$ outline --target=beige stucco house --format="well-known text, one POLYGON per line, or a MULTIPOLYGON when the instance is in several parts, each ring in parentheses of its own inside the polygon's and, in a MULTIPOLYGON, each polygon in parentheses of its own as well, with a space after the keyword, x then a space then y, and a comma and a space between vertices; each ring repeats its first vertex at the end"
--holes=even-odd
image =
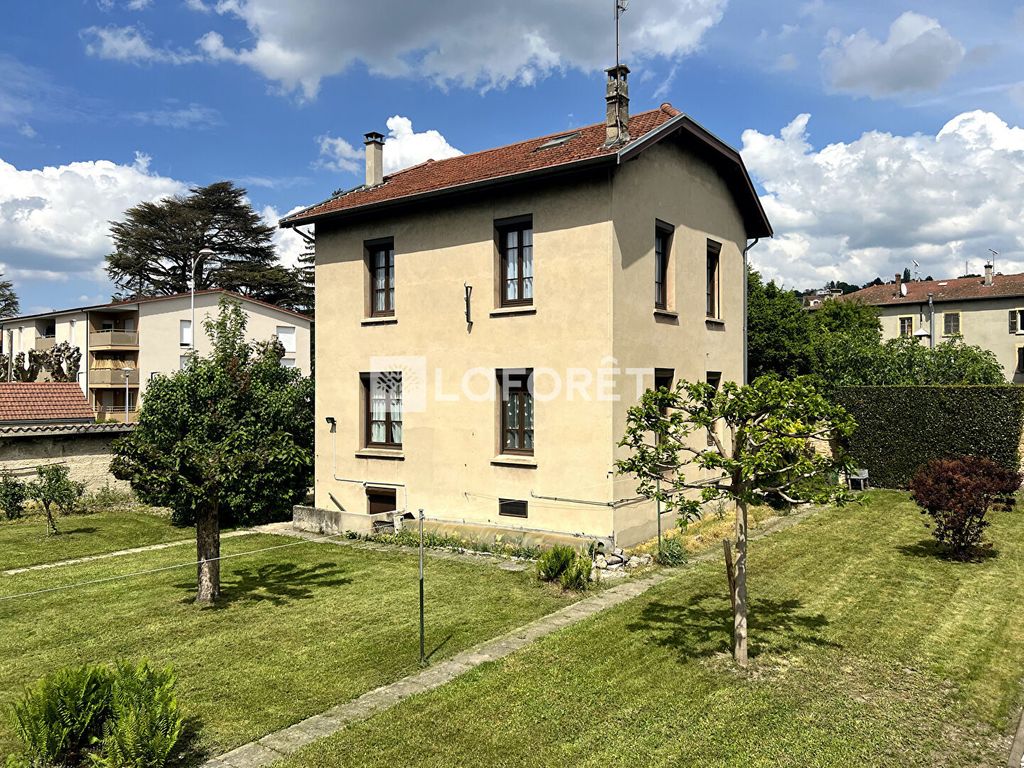
POLYGON ((960 336, 966 344, 975 345, 994 352, 1003 368, 1007 381, 1024 384, 1024 274, 995 274, 991 264, 987 264, 983 276, 952 279, 903 282, 899 274, 893 283, 871 286, 843 297, 847 301, 859 301, 877 307, 880 313, 883 339, 904 336, 919 338, 920 343, 934 345, 960 336))
POLYGON ((384 177, 382 170, 383 136, 367 133, 366 184, 283 219, 282 227, 315 226, 317 327, 316 456, 315 510, 307 510, 312 528, 361 530, 378 521, 423 509, 434 527, 451 525, 478 535, 584 536, 611 539, 625 546, 654 534, 656 523, 653 505, 637 500, 634 481, 613 472, 629 408, 646 388, 680 379, 739 382, 744 376, 744 261, 748 240, 772 233, 739 154, 671 105, 629 116, 625 67, 608 71, 607 118, 602 123, 451 159, 431 161, 384 177))
POLYGON ((286 348, 283 364, 297 367, 308 376, 310 372, 310 317, 253 299, 219 290, 196 291, 194 304, 195 332, 192 328, 192 297, 189 293, 67 309, 0 320, 5 349, 11 349, 15 355, 31 350, 44 351, 63 341, 77 347, 83 352, 78 381, 99 419, 107 421, 134 421, 137 407, 149 381, 154 375, 178 370, 193 347, 199 355, 210 354, 210 342, 204 330, 204 320, 216 316, 219 301, 224 296, 231 296, 240 302, 248 320, 247 336, 254 340, 266 340, 276 336, 286 348))

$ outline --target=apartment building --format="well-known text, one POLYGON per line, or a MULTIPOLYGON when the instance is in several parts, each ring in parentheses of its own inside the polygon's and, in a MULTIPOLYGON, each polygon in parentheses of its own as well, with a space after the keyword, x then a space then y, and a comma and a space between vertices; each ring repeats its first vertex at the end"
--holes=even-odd
POLYGON ((194 307, 195 329, 193 325, 192 297, 189 293, 67 309, 0 320, 5 349, 11 349, 15 355, 33 350, 43 352, 64 341, 82 351, 79 383, 98 419, 106 421, 133 421, 148 382, 153 376, 178 370, 193 349, 201 356, 210 353, 210 342, 203 329, 204 320, 216 316, 219 300, 229 295, 240 302, 248 320, 247 335, 254 340, 265 340, 276 336, 286 349, 282 364, 297 367, 308 376, 310 372, 310 317, 253 299, 218 290, 204 290, 195 292, 194 307))
POLYGON ((748 240, 773 233, 738 152, 670 105, 629 115, 627 67, 607 70, 606 121, 482 152, 426 163, 384 176, 382 134, 366 133, 366 183, 283 219, 282 227, 316 227, 317 356, 315 509, 303 511, 311 528, 357 530, 423 509, 432 527, 454 527, 479 535, 587 536, 629 544, 653 535, 657 524, 654 506, 636 498, 634 479, 614 474, 628 409, 645 389, 680 379, 741 380, 744 376, 744 261, 748 240))
POLYGON ((845 296, 843 300, 860 301, 879 309, 883 338, 888 339, 904 336, 917 338, 921 343, 933 345, 959 337, 966 343, 990 350, 997 356, 1008 382, 1024 384, 1024 274, 995 274, 992 263, 986 265, 982 276, 940 280, 917 280, 904 282, 898 273, 892 283, 871 286, 845 296))

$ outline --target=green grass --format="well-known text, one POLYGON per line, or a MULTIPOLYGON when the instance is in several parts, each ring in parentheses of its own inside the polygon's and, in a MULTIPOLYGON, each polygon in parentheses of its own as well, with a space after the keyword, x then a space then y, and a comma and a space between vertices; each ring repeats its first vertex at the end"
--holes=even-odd
MULTIPOLYGON (((190 714, 201 720, 201 747, 216 755, 418 670, 418 588, 416 556, 400 553, 379 553, 301 541, 295 545, 223 561, 223 601, 219 607, 200 609, 194 604, 195 566, 4 602, 2 596, 186 562, 191 552, 173 549, 0 578, 0 710, 7 710, 25 685, 53 669, 72 664, 146 658, 159 665, 172 664, 179 675, 179 698, 190 714)), ((531 572, 510 573, 485 564, 427 559, 427 651, 437 660, 531 620, 576 599, 536 580, 531 572)), ((225 555, 296 542, 292 539, 257 534, 223 541, 225 555)), ((5 711, 0 714, 0 756, 16 746, 5 711)))
POLYGON ((306 748, 284 763, 283 768, 343 766, 599 766, 614 765, 736 767, 971 766, 1005 764, 1024 668, 1024 596, 1019 585, 1024 566, 1024 513, 996 513, 989 533, 998 555, 975 563, 952 563, 936 557, 918 511, 903 494, 871 493, 863 505, 825 511, 776 536, 751 544, 750 566, 752 667, 740 674, 729 657, 730 610, 720 562, 698 564, 637 599, 549 637, 500 662, 486 665, 434 692, 413 697, 396 708, 306 748))
POLYGON ((166 516, 134 511, 111 511, 85 515, 57 516, 56 521, 60 534, 47 536, 45 515, 33 514, 14 521, 0 520, 0 571, 92 555, 194 537, 194 529, 174 527, 166 516))

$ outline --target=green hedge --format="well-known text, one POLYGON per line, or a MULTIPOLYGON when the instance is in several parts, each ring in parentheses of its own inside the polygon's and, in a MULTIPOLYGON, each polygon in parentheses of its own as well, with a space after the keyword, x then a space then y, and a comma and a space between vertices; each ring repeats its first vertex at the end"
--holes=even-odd
POLYGON ((959 455, 975 455, 989 458, 1015 471, 1019 468, 1022 431, 1024 427, 1024 387, 1008 386, 875 386, 838 388, 834 396, 856 421, 858 425, 848 447, 855 463, 869 471, 871 484, 880 487, 905 488, 918 466, 932 458, 959 455))

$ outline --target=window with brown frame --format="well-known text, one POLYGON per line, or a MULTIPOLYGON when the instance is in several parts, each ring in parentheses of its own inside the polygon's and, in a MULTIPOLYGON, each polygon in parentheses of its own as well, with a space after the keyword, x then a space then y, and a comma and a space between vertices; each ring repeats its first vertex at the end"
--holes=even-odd
POLYGON ((391 239, 367 244, 367 260, 370 278, 369 289, 370 315, 374 317, 394 316, 395 310, 395 280, 394 243, 391 239))
POLYGON ((532 455, 534 451, 533 369, 506 369, 497 371, 501 403, 501 453, 508 454, 532 455))
POLYGON ((903 337, 908 337, 913 335, 913 317, 909 316, 899 317, 899 335, 903 337))
POLYGON ((668 310, 668 290, 669 266, 672 232, 670 227, 659 223, 655 229, 655 309, 668 310))
MULTIPOLYGON (((706 374, 706 382, 717 392, 721 383, 721 372, 708 371, 706 374)), ((712 429, 708 429, 707 444, 709 446, 714 446, 715 442, 712 429)))
POLYGON ((709 239, 707 243, 706 296, 706 314, 708 318, 717 319, 720 315, 720 260, 721 244, 709 239))
POLYGON ((960 312, 946 312, 943 314, 944 326, 944 335, 948 336, 960 334, 960 312))
POLYGON ((401 448, 403 423, 402 406, 402 372, 382 372, 361 374, 363 388, 365 432, 365 443, 366 447, 401 448))
POLYGON ((501 306, 516 306, 531 305, 533 301, 533 241, 532 218, 526 218, 496 225, 496 231, 500 261, 500 281, 499 289, 501 306))
POLYGON ((528 502, 524 500, 504 499, 499 499, 499 504, 498 515, 503 516, 521 518, 528 518, 528 502))
POLYGON ((392 488, 367 487, 366 492, 368 513, 373 514, 391 512, 397 510, 396 497, 396 489, 392 488))

